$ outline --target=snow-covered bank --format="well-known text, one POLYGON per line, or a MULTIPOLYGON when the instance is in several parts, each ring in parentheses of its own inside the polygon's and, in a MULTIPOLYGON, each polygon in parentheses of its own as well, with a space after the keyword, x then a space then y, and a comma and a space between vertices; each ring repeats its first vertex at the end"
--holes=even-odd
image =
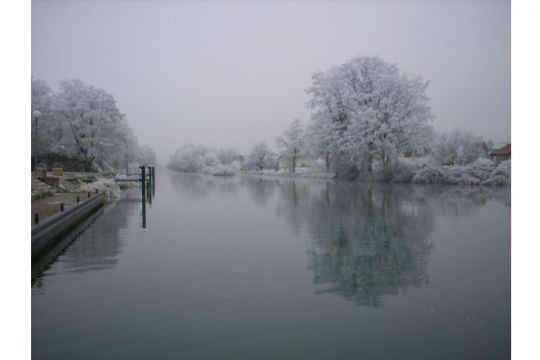
MULTIPOLYGON (((453 185, 511 186, 511 160, 504 161, 497 165, 488 159, 480 158, 471 164, 464 166, 457 165, 453 166, 443 166, 425 162, 401 163, 390 170, 392 174, 386 182, 383 170, 376 168, 373 177, 366 179, 356 179, 360 182, 383 183, 398 183, 405 184, 410 183, 422 185, 434 184, 453 185)), ((257 170, 248 170, 242 171, 225 166, 217 166, 215 167, 206 167, 194 173, 219 176, 220 175, 244 175, 278 177, 332 179, 337 178, 335 173, 321 171, 315 168, 301 167, 294 173, 284 170, 273 170, 269 169, 257 170)))
POLYGON ((370 166, 365 166, 362 162, 354 163, 349 161, 332 163, 320 158, 315 159, 307 155, 301 158, 295 156, 292 167, 285 153, 278 156, 269 152, 268 148, 262 144, 258 144, 250 154, 246 156, 235 155, 234 151, 215 150, 199 146, 189 145, 179 148, 171 158, 169 165, 170 169, 182 172, 205 174, 217 176, 230 176, 236 174, 241 174, 263 176, 298 177, 330 179, 334 178, 379 183, 400 183, 497 186, 507 186, 511 184, 511 161, 507 160, 497 164, 491 160, 484 157, 478 157, 473 163, 468 163, 469 158, 451 162, 455 165, 445 165, 449 162, 442 162, 432 156, 400 157, 393 159, 370 159, 370 166))
MULTIPOLYGON (((464 185, 507 186, 511 186, 511 160, 504 161, 497 165, 485 158, 480 158, 471 164, 464 166, 443 166, 421 161, 415 162, 403 162, 389 170, 392 173, 387 178, 381 169, 375 168, 375 174, 370 178, 364 179, 360 178, 355 181, 359 181, 381 183, 398 183, 464 185)), ((336 178, 336 174, 324 172, 309 168, 298 168, 297 173, 291 173, 285 170, 277 171, 273 170, 247 171, 238 172, 242 174, 266 176, 298 177, 332 179, 336 178)))
POLYGON ((416 184, 434 184, 467 185, 502 186, 506 186, 511 185, 511 160, 504 161, 497 165, 487 159, 479 159, 471 164, 464 166, 454 165, 456 166, 447 166, 427 165, 418 169, 411 181, 416 184))
POLYGON ((56 193, 66 193, 89 192, 93 193, 97 190, 105 195, 105 200, 109 202, 119 198, 122 189, 139 186, 138 178, 124 178, 122 183, 116 183, 116 178, 121 179, 123 175, 117 175, 113 173, 99 173, 77 172, 66 172, 63 176, 59 177, 59 184, 58 188, 50 186, 32 177, 32 199, 36 199, 46 197, 56 193))

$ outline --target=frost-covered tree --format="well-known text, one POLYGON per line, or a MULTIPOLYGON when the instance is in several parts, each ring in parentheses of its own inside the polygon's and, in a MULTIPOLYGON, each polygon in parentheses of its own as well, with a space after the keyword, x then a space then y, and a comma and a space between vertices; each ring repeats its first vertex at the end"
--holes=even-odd
POLYGON ((298 159, 304 147, 304 129, 299 119, 295 119, 285 131, 283 135, 276 138, 276 145, 280 150, 279 157, 287 162, 290 170, 293 174, 295 172, 298 159))
POLYGON ((50 149, 59 138, 58 129, 59 131, 59 125, 52 113, 54 97, 51 87, 44 81, 32 77, 31 82, 31 112, 39 111, 40 115, 37 120, 32 117, 32 129, 31 133, 32 149, 32 153, 36 152, 42 154, 50 149))
POLYGON ((141 164, 144 164, 152 166, 156 166, 157 164, 157 158, 155 153, 153 149, 148 146, 144 145, 143 145, 139 147, 138 159, 141 164))
POLYGON ((231 163, 235 160, 238 155, 237 151, 234 149, 221 149, 216 152, 220 162, 225 165, 231 163))
POLYGON ((273 159, 272 155, 268 147, 264 142, 260 142, 255 145, 248 156, 247 160, 247 164, 248 168, 256 169, 259 170, 263 170, 264 168, 272 166, 271 163, 273 159))
POLYGON ((476 135, 469 131, 461 129, 457 129, 452 131, 441 133, 436 138, 433 150, 433 157, 440 165, 466 165, 472 163, 479 157, 486 156, 489 149, 489 143, 486 143, 482 137, 476 135))
POLYGON ((79 80, 68 80, 60 82, 60 90, 55 97, 54 108, 54 115, 62 125, 62 136, 59 143, 81 157, 86 163, 91 164, 96 161, 101 168, 105 166, 110 168, 119 167, 128 154, 135 154, 137 150, 137 142, 124 116, 117 107, 114 97, 105 91, 85 84, 79 80))
MULTIPOLYGON (((210 170, 215 169, 224 165, 230 165, 234 159, 236 152, 228 149, 224 150, 218 149, 218 150, 202 146, 198 146, 189 144, 181 147, 172 155, 168 166, 172 169, 185 172, 207 172, 210 170)), ((228 171, 233 171, 228 167, 222 167, 222 169, 228 169, 228 171)))
POLYGON ((221 163, 215 151, 208 151, 201 159, 201 163, 202 167, 215 166, 220 165, 221 163))
POLYGON ((33 120, 32 143, 33 150, 37 149, 39 154, 53 163, 67 158, 72 167, 84 169, 112 170, 121 168, 128 162, 136 161, 141 162, 149 161, 148 155, 154 162, 155 154, 147 147, 141 149, 124 115, 120 112, 112 95, 103 90, 89 86, 78 80, 68 80, 60 82, 59 91, 55 94, 46 82, 32 78, 32 111, 38 110, 41 114, 39 118, 39 126, 36 139, 35 120, 33 120))
POLYGON ((201 146, 190 145, 181 146, 172 156, 169 163, 169 167, 175 170, 187 172, 195 172, 199 171, 202 167, 202 158, 208 153, 208 149, 201 146))
POLYGON ((425 93, 428 84, 419 77, 410 78, 406 75, 400 74, 396 65, 386 63, 378 57, 357 57, 342 65, 333 67, 325 72, 320 72, 313 75, 312 86, 306 91, 311 97, 307 105, 312 112, 312 120, 309 133, 315 135, 316 152, 333 161, 339 176, 355 177, 360 169, 371 176, 374 160, 382 161, 383 167, 389 167, 392 161, 405 152, 411 152, 430 135, 430 124, 433 117, 427 104, 428 99, 425 93))
POLYGON ((306 148, 312 157, 316 159, 323 159, 324 165, 324 169, 327 173, 330 169, 332 154, 336 153, 336 148, 332 146, 336 144, 332 136, 333 132, 332 129, 331 122, 326 120, 323 116, 318 117, 313 115, 311 122, 307 128, 306 131, 304 142, 306 148))

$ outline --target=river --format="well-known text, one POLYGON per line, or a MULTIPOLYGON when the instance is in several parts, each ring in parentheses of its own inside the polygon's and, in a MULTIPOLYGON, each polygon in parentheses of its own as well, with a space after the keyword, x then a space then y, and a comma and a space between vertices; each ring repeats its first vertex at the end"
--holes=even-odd
POLYGON ((100 211, 82 233, 32 269, 32 354, 34 359, 442 359, 510 359, 510 188, 457 187, 368 184, 311 179, 265 178, 242 176, 223 178, 162 171, 156 173, 155 193, 143 212, 140 189, 125 191, 120 200, 100 211))

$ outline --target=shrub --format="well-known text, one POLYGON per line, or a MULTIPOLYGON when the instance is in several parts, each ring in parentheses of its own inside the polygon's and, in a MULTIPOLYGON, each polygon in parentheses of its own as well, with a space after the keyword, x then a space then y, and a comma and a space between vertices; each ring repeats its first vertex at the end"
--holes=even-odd
POLYGON ((448 176, 442 167, 438 167, 433 165, 427 165, 419 170, 413 178, 412 182, 416 184, 445 184, 449 183, 448 180, 448 176))

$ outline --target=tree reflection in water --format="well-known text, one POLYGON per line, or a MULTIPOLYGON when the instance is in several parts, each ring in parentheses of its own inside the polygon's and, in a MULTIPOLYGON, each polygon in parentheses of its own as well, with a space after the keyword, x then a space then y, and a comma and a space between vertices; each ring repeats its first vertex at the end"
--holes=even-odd
POLYGON ((237 177, 225 176, 227 177, 198 174, 174 172, 172 170, 169 174, 169 178, 173 186, 184 195, 195 198, 203 198, 209 195, 214 191, 218 191, 220 194, 231 195, 233 196, 237 194, 239 181, 237 177))
POLYGON ((277 182, 281 196, 277 208, 277 214, 288 222, 294 232, 298 234, 304 226, 311 239, 311 245, 308 251, 308 269, 314 273, 314 283, 317 287, 316 293, 329 293, 338 295, 357 304, 378 307, 383 304, 383 298, 388 295, 397 295, 411 288, 419 288, 429 283, 429 276, 427 272, 428 259, 434 245, 429 234, 433 233, 436 213, 457 218, 468 215, 492 198, 510 206, 509 188, 454 187, 368 184, 326 181, 281 180, 277 182))
POLYGON ((309 258, 308 267, 314 274, 314 282, 317 287, 316 293, 330 293, 339 295, 358 304, 379 307, 385 295, 396 295, 410 287, 421 287, 430 280, 426 272, 427 258, 432 248, 430 234, 434 227, 434 215, 425 202, 403 187, 382 186, 378 185, 335 182, 308 183, 280 182, 280 191, 283 199, 278 207, 278 213, 289 221, 296 233, 303 222, 312 238, 312 245, 308 252, 309 258))
POLYGON ((255 176, 246 176, 241 178, 241 184, 246 187, 248 191, 251 195, 254 201, 258 204, 262 205, 266 205, 271 198, 274 194, 277 186, 279 182, 278 179, 266 178, 255 176))

